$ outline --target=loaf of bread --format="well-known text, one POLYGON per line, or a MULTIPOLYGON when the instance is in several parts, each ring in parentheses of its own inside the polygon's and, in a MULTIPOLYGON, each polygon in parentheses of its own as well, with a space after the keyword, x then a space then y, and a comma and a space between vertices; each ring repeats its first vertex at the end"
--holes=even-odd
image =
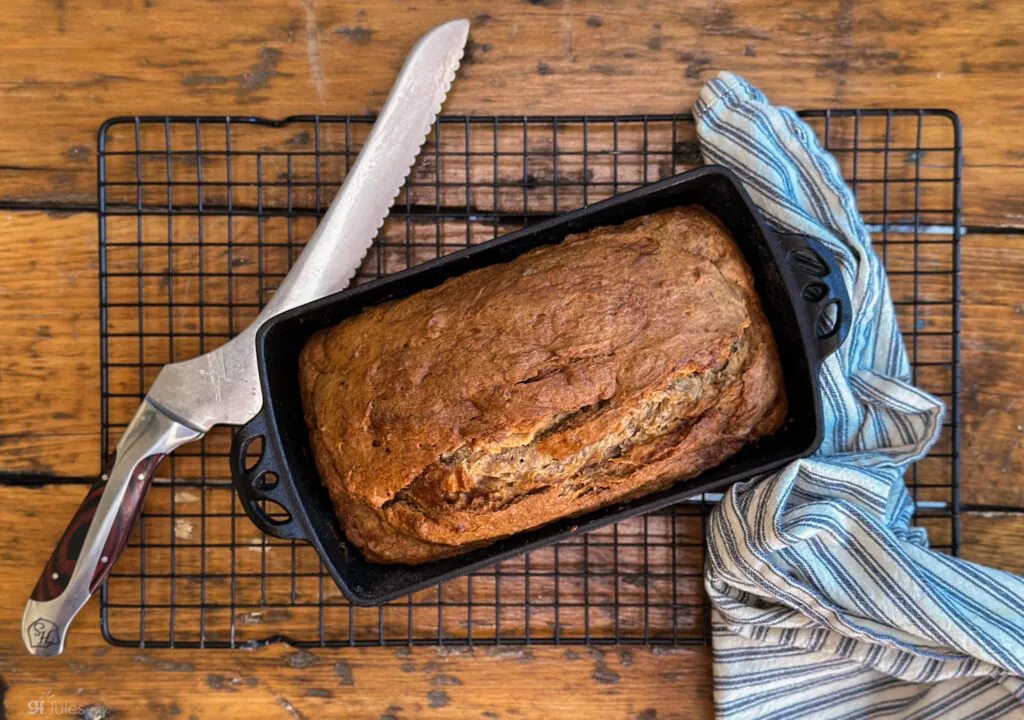
POLYGON ((415 564, 464 552, 549 522, 656 491, 719 464, 750 441, 775 431, 785 416, 785 397, 776 347, 743 256, 726 229, 704 209, 687 206, 568 237, 559 244, 537 248, 505 263, 476 270, 414 295, 371 308, 313 336, 300 354, 300 387, 315 460, 349 540, 371 561, 415 564))

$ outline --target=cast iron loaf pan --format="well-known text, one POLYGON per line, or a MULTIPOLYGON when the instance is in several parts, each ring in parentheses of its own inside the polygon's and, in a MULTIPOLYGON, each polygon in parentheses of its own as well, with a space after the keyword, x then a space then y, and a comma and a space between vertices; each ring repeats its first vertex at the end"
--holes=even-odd
POLYGON ((733 482, 772 470, 811 453, 820 445, 822 431, 817 372, 824 359, 842 343, 850 325, 850 302, 833 255, 817 241, 805 236, 780 234, 767 227, 732 171, 710 165, 652 184, 490 241, 299 307, 266 321, 256 336, 256 349, 264 403, 261 412, 238 432, 231 451, 232 475, 246 513, 260 529, 275 537, 309 541, 344 594, 356 605, 376 605, 509 558, 627 518, 669 506, 706 491, 719 490, 733 482), (723 464, 660 492, 517 534, 463 555, 416 566, 369 563, 346 539, 318 473, 303 418, 298 381, 298 356, 310 335, 334 324, 372 305, 407 296, 477 268, 507 261, 537 246, 560 243, 567 235, 622 222, 673 206, 700 205, 716 215, 730 231, 753 271, 755 284, 779 348, 789 406, 787 420, 778 432, 749 446, 723 464), (246 467, 246 450, 258 437, 263 439, 262 456, 250 467, 246 467))

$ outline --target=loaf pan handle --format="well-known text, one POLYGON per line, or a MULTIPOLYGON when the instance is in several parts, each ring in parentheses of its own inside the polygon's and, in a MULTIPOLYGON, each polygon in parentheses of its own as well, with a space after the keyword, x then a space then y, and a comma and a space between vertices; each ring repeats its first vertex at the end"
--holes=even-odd
POLYGON ((274 464, 274 456, 267 438, 265 416, 260 413, 235 433, 230 452, 230 460, 232 476, 244 510, 253 523, 265 533, 281 539, 304 539, 295 510, 292 506, 294 495, 289 492, 280 469, 274 464), (262 439, 263 451, 257 462, 250 468, 246 467, 247 453, 252 443, 262 439), (266 502, 275 503, 287 513, 287 518, 272 517, 267 511, 266 502))
POLYGON ((784 269, 793 281, 793 286, 797 291, 794 301, 810 320, 810 329, 817 342, 819 360, 823 361, 841 346, 849 332, 852 320, 852 305, 837 260, 830 250, 820 241, 807 235, 787 233, 779 233, 779 239, 785 251, 784 269))

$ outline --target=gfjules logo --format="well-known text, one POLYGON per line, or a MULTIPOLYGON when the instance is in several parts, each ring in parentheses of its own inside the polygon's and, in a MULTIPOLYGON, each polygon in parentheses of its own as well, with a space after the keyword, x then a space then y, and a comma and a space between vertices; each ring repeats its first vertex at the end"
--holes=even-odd
POLYGON ((64 700, 59 700, 51 691, 44 691, 37 700, 28 701, 28 709, 29 715, 38 716, 64 716, 81 717, 87 720, 103 720, 111 716, 107 708, 100 704, 80 705, 64 700))

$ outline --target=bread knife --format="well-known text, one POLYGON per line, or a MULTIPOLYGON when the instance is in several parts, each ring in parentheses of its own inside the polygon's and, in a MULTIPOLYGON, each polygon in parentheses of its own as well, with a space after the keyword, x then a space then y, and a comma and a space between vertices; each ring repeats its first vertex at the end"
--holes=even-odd
POLYGON ((353 277, 389 211, 435 121, 457 71, 468 35, 469 21, 460 19, 438 26, 421 38, 409 55, 355 163, 306 246, 266 306, 243 331, 221 347, 200 356, 163 367, 95 483, 62 536, 35 587, 23 613, 22 640, 33 655, 50 656, 61 654, 70 622, 106 578, 126 544, 151 483, 152 474, 161 460, 178 446, 200 439, 216 424, 242 425, 260 412, 262 401, 255 354, 255 333, 267 318, 345 288, 353 277))

